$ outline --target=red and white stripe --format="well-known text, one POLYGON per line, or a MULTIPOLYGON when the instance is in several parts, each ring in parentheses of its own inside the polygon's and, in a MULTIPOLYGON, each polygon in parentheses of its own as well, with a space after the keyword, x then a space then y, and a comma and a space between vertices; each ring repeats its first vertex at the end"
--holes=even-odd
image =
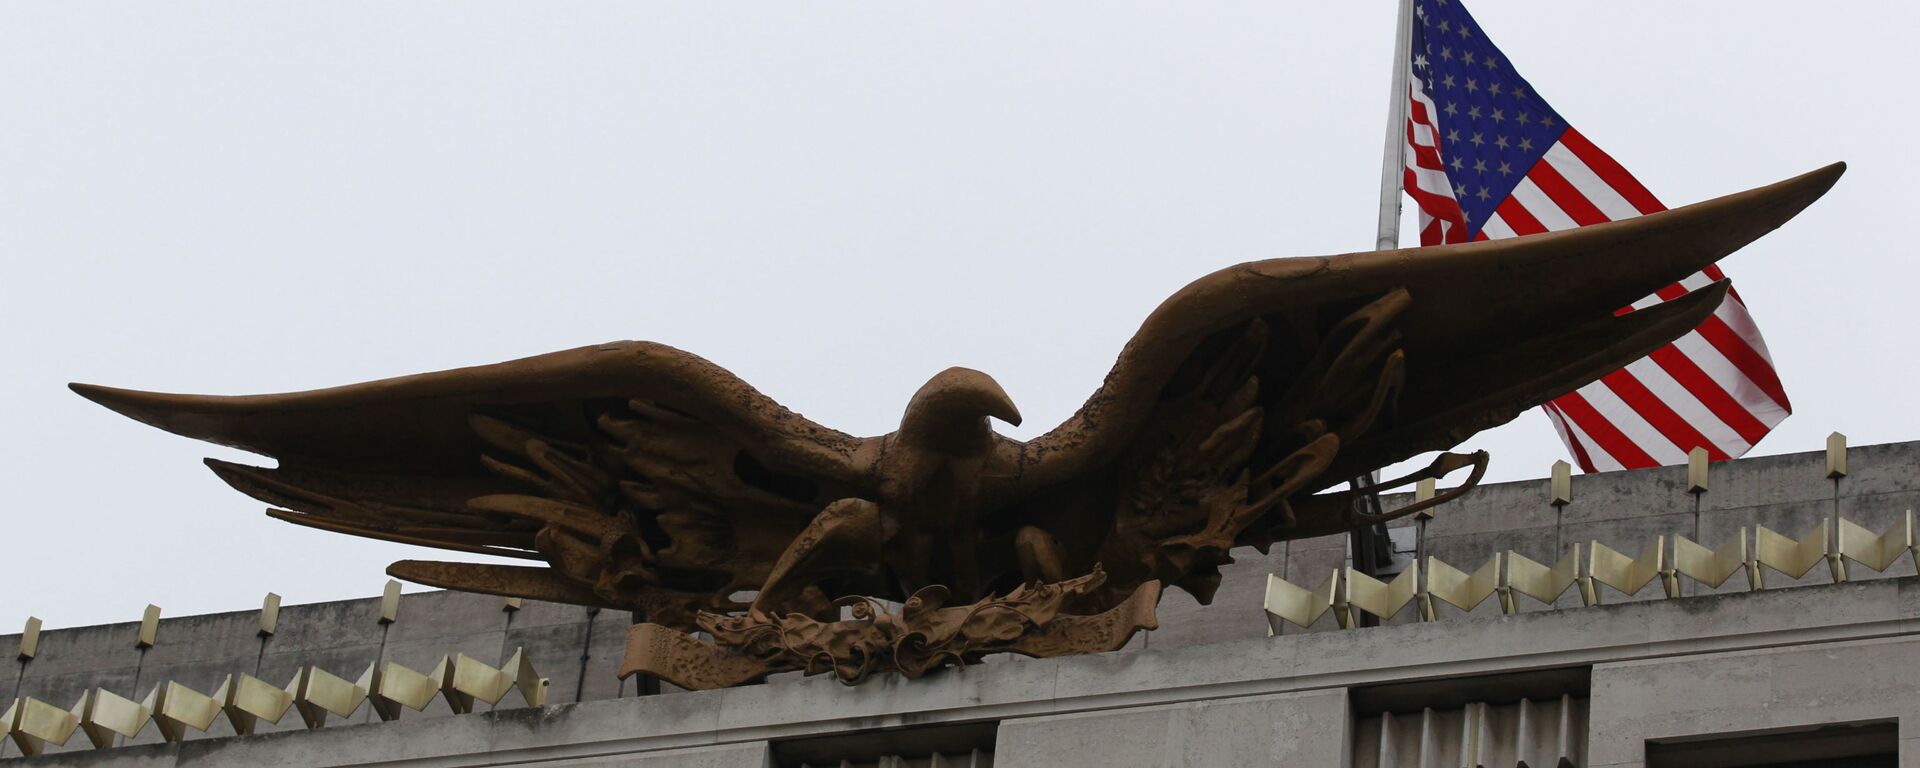
POLYGON ((1425 93, 1423 85, 1416 70, 1410 79, 1411 106, 1408 117, 1407 133, 1408 149, 1405 155, 1404 191, 1417 202, 1422 245, 1465 242, 1467 231, 1463 212, 1454 195, 1454 189, 1442 162, 1441 144, 1435 106, 1425 93))
MULTIPOLYGON (((1548 404, 1543 408, 1580 466, 1589 472, 1683 463, 1693 447, 1704 447, 1713 461, 1741 456, 1792 412, 1760 332, 1738 294, 1732 294, 1706 322, 1666 347, 1548 404)), ((1613 159, 1570 127, 1497 210, 1474 239, 1515 237, 1618 220, 1665 210, 1665 206, 1613 159)), ((1464 240, 1465 228, 1441 161, 1432 107, 1415 87, 1410 121, 1406 185, 1421 208, 1422 245, 1464 240)), ((1726 277, 1714 265, 1620 310, 1621 314, 1671 300, 1726 277)))

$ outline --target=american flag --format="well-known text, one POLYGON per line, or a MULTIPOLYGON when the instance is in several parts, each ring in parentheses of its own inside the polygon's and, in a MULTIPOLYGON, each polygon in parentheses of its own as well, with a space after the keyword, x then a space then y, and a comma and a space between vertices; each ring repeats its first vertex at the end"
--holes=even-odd
MULTIPOLYGON (((1664 206, 1622 166, 1564 121, 1489 40, 1459 0, 1416 0, 1412 31, 1404 190, 1419 204, 1421 245, 1516 237, 1622 219, 1665 210, 1664 206)), ((1714 461, 1741 456, 1792 412, 1760 332, 1736 292, 1707 321, 1669 346, 1543 406, 1548 417, 1583 470, 1589 472, 1684 463, 1691 448, 1702 447, 1714 461)), ((1619 310, 1621 314, 1682 296, 1725 277, 1715 265, 1619 310)))

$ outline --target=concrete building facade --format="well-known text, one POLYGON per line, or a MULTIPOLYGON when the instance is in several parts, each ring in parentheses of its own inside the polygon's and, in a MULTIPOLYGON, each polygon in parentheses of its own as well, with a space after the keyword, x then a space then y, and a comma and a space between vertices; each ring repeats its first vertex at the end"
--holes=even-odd
MULTIPOLYGON (((525 707, 518 694, 454 715, 444 699, 385 723, 367 708, 310 730, 294 715, 239 737, 225 718, 171 743, 152 726, 110 748, 93 748, 83 736, 24 759, 15 743, 0 755, 24 765, 147 766, 365 765, 472 766, 1357 766, 1920 766, 1920 587, 1910 550, 1883 573, 1853 564, 1839 584, 1824 566, 1792 579, 1774 571, 1757 591, 1741 573, 1715 588, 1690 580, 1624 595, 1602 586, 1600 605, 1585 608, 1575 589, 1550 605, 1490 600, 1466 612, 1442 605, 1427 622, 1408 609, 1376 627, 1341 629, 1332 614, 1298 628, 1261 610, 1267 573, 1309 587, 1349 557, 1343 537, 1292 542, 1229 567, 1214 606, 1201 607, 1176 591, 1162 604, 1161 628, 1116 654, 1037 660, 1006 657, 912 681, 886 675, 855 686, 793 676, 724 691, 641 690, 614 677, 630 618, 622 613, 532 602, 508 612, 499 598, 441 592, 405 595, 393 622, 381 623, 378 598, 285 607, 273 635, 259 635, 257 611, 162 619, 151 648, 137 648, 137 622, 42 632, 32 658, 0 678, 0 700, 36 699, 64 708, 95 688, 137 700, 163 680, 207 693, 238 673, 279 684, 312 665, 350 680, 377 661, 425 670, 450 653, 495 663, 521 648, 548 683, 546 707, 525 707)), ((1765 528, 1794 538, 1844 519, 1877 533, 1897 524, 1920 497, 1920 442, 1854 448, 1846 475, 1832 478, 1823 452, 1713 464, 1704 492, 1691 492, 1684 467, 1574 477, 1571 504, 1553 505, 1546 480, 1487 485, 1450 504, 1413 536, 1427 555, 1468 570, 1498 552, 1551 564, 1573 546, 1599 542, 1628 554, 1678 535, 1709 546, 1765 528)))

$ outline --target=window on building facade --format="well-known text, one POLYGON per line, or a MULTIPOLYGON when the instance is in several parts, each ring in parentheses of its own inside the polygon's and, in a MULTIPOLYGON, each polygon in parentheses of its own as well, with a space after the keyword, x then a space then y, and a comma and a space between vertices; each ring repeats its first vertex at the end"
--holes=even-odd
POLYGON ((1353 689, 1354 723, 1353 768, 1418 768, 1435 765, 1464 765, 1488 768, 1570 768, 1585 765, 1590 670, 1584 667, 1535 672, 1425 681, 1353 689))
POLYGON ((774 742, 772 748, 775 764, 780 768, 991 768, 998 722, 978 722, 960 724, 875 730, 774 742))
POLYGON ((1894 721, 1833 724, 1772 731, 1725 734, 1654 741, 1647 744, 1647 768, 1895 768, 1898 763, 1898 727, 1894 721))

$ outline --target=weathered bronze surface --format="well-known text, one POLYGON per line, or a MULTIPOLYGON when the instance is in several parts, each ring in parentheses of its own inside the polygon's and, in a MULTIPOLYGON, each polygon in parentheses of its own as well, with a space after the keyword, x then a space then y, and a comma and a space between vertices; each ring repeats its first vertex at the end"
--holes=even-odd
POLYGON ((1106 578, 1098 567, 1090 574, 1051 584, 1017 586, 1005 597, 990 596, 974 604, 949 607, 947 590, 939 585, 923 588, 893 612, 872 597, 844 598, 850 619, 826 622, 801 613, 771 614, 751 609, 743 615, 700 614, 700 625, 716 642, 709 644, 658 624, 641 624, 630 635, 621 677, 640 672, 659 675, 683 687, 702 689, 732 686, 762 678, 772 672, 804 670, 808 675, 831 671, 843 682, 856 683, 875 671, 893 671, 914 679, 948 664, 966 665, 991 652, 1010 652, 1042 657, 1116 650, 1139 630, 1157 628, 1154 613, 1162 589, 1157 581, 1144 582, 1123 602, 1097 615, 1070 615, 1063 610, 1098 589, 1106 578))
MULTIPOLYGON (((1176 293, 1147 319, 1096 393, 1065 424, 1027 443, 994 434, 989 420, 1021 421, 1010 397, 986 374, 958 367, 938 374, 912 397, 896 433, 859 439, 810 422, 700 357, 655 343, 619 342, 497 364, 292 394, 232 397, 157 394, 75 384, 74 391, 128 416, 169 431, 277 458, 277 469, 207 462, 231 486, 276 506, 269 515, 330 531, 538 562, 534 566, 402 561, 388 569, 396 577, 448 588, 632 610, 658 627, 636 626, 628 668, 696 687, 736 684, 785 669, 831 670, 847 681, 886 668, 912 675, 1000 650, 1042 655, 1107 650, 1153 622, 1150 607, 1163 583, 1210 601, 1232 548, 1332 533, 1374 522, 1332 486, 1423 452, 1443 450, 1644 355, 1699 324, 1727 293, 1724 283, 1624 316, 1613 311, 1725 256, 1782 224, 1824 193, 1844 170, 1837 165, 1786 182, 1651 216, 1508 241, 1247 263, 1208 275, 1176 293), (872 601, 905 602, 893 613, 872 601)), ((1473 466, 1461 493, 1485 468, 1485 457, 1444 454, 1429 467, 1385 488, 1473 466)))

